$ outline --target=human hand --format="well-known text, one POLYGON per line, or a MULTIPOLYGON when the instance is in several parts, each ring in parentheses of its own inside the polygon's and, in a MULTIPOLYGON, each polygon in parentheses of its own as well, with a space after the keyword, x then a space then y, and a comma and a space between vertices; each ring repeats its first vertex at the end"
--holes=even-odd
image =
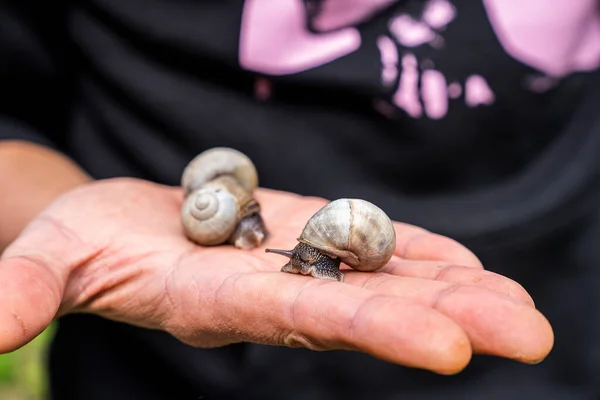
POLYGON ((484 269, 473 254, 455 241, 397 222, 397 252, 388 265, 377 273, 346 270, 344 283, 278 272, 286 260, 264 252, 264 247, 292 248, 306 221, 327 201, 261 188, 255 193, 271 236, 262 247, 248 252, 228 246, 200 247, 184 238, 179 217, 183 194, 180 189, 129 178, 90 182, 63 195, 37 216, 4 253, 0 262, 0 353, 11 351, 27 343, 49 325, 53 318, 70 313, 91 313, 142 327, 164 330, 188 345, 208 348, 244 341, 321 350, 344 349, 365 352, 386 361, 445 374, 457 373, 468 364, 473 353, 501 356, 528 363, 542 360, 553 347, 553 332, 547 320, 535 309, 531 298, 519 284, 484 269))

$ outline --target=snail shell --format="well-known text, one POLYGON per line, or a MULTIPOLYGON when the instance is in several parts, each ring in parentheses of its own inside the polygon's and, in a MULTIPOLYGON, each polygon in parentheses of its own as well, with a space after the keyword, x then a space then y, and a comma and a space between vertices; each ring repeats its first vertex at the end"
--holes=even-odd
POLYGON ((383 267, 391 258, 395 250, 396 240, 395 230, 392 222, 383 210, 368 201, 357 199, 339 199, 329 203, 318 211, 307 223, 298 240, 312 247, 333 258, 337 257, 354 269, 361 271, 372 271, 383 267))
POLYGON ((267 232, 260 214, 260 207, 253 195, 253 191, 258 185, 258 174, 251 160, 244 154, 234 149, 219 147, 202 152, 187 165, 182 175, 181 184, 184 189, 185 197, 181 210, 181 219, 186 236, 191 240, 201 245, 217 245, 228 242, 239 248, 250 249, 259 245, 265 240, 267 232))
POLYGON ((235 178, 244 189, 248 192, 253 192, 258 186, 258 173, 252 161, 243 153, 237 150, 225 147, 214 147, 199 154, 187 165, 182 174, 181 185, 184 189, 186 196, 193 191, 201 187, 206 183, 222 175, 229 175, 235 178))

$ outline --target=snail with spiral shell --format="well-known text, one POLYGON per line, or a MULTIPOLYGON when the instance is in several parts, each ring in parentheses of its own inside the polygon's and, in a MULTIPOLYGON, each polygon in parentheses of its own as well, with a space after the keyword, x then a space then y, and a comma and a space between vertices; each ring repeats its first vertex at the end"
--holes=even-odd
POLYGON ((196 156, 184 169, 181 180, 181 185, 184 189, 185 198, 181 210, 181 219, 185 234, 189 239, 198 244, 206 246, 220 245, 226 243, 232 244, 237 248, 248 250, 260 246, 266 239, 268 233, 260 213, 260 206, 253 196, 253 192, 258 186, 258 174, 252 161, 244 154, 234 149, 223 147, 217 147, 205 151, 196 156))
POLYGON ((392 222, 382 209, 367 201, 359 199, 338 199, 327 204, 311 217, 305 226, 298 240, 298 244, 291 250, 266 249, 266 252, 279 254, 287 257, 291 260, 283 266, 281 271, 295 274, 310 275, 315 278, 343 281, 344 275, 340 269, 341 261, 358 271, 374 271, 383 267, 391 258, 394 252, 396 244, 396 233, 392 222))

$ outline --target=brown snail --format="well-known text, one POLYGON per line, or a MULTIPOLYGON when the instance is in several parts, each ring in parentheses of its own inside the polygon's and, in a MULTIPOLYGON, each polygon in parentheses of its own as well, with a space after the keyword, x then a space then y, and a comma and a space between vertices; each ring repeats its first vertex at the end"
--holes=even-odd
POLYGON ((266 252, 275 253, 288 257, 290 261, 283 266, 281 271, 295 274, 310 275, 315 278, 343 281, 344 275, 340 269, 341 262, 359 271, 374 271, 384 266, 391 258, 394 252, 396 243, 396 233, 392 222, 383 210, 368 201, 357 199, 338 199, 327 204, 311 217, 305 226, 298 240, 298 244, 291 250, 266 249, 266 252))
POLYGON ((216 147, 200 153, 187 165, 182 174, 181 183, 185 196, 180 215, 185 234, 189 239, 198 244, 207 246, 218 245, 226 243, 233 244, 235 247, 248 250, 261 245, 266 239, 268 233, 260 213, 260 206, 253 196, 253 192, 258 186, 258 174, 252 161, 244 154, 234 149, 223 147, 216 147))

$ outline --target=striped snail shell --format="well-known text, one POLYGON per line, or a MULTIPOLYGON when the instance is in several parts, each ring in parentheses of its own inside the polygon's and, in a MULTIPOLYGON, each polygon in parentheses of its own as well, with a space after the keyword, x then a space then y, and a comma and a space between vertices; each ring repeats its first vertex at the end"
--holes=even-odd
POLYGON ((251 159, 243 153, 235 149, 224 147, 216 147, 207 150, 197 155, 185 168, 182 174, 181 181, 181 185, 184 189, 186 195, 195 190, 201 187, 206 183, 220 176, 227 175, 231 176, 236 179, 243 188, 249 192, 253 192, 258 186, 258 173, 251 159))
POLYGON ((291 251, 271 249, 265 251, 283 255, 291 259, 281 270, 285 272, 298 273, 324 279, 343 280, 343 274, 339 268, 341 262, 359 271, 376 271, 388 263, 394 253, 396 244, 396 233, 392 222, 385 212, 375 205, 365 200, 344 198, 333 201, 327 204, 311 217, 305 226, 298 240, 298 245, 291 251))

